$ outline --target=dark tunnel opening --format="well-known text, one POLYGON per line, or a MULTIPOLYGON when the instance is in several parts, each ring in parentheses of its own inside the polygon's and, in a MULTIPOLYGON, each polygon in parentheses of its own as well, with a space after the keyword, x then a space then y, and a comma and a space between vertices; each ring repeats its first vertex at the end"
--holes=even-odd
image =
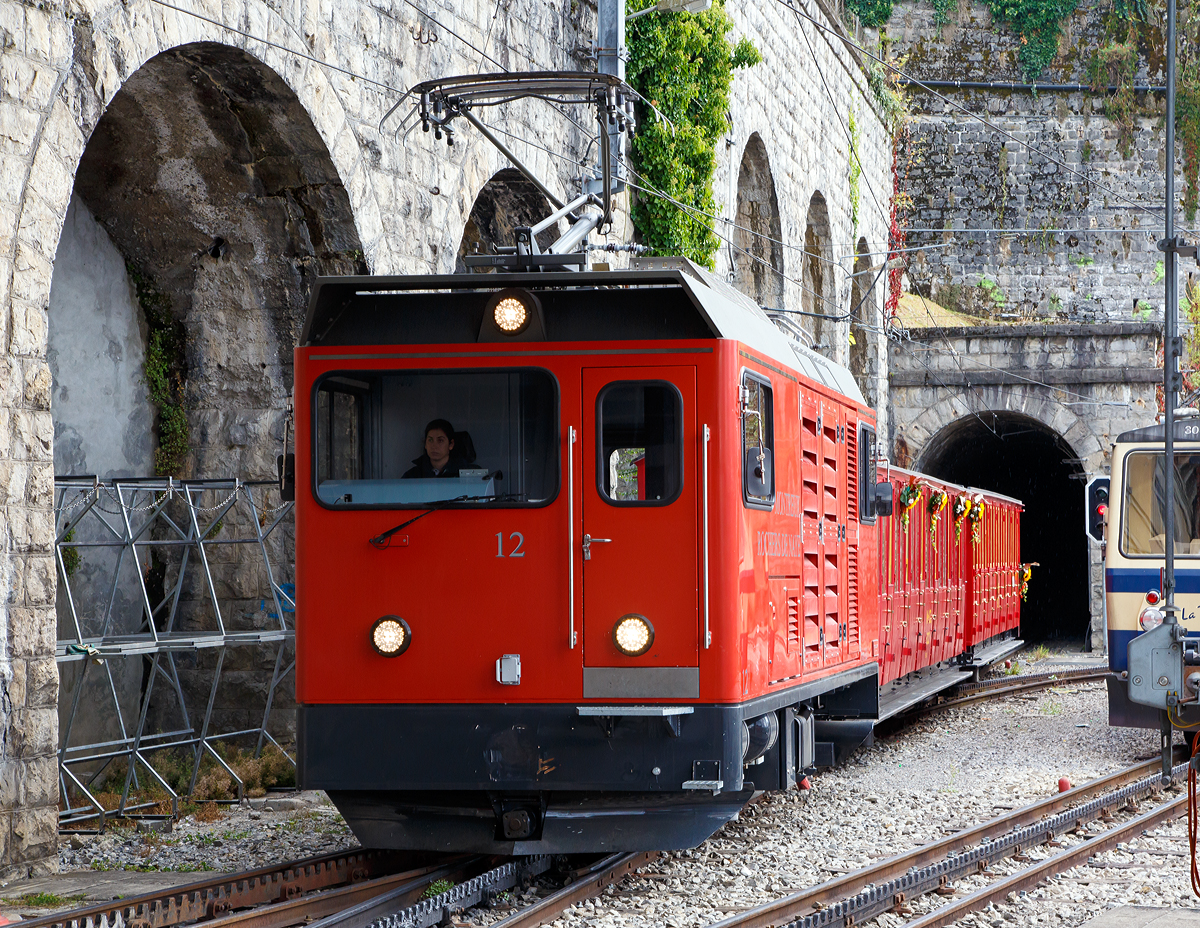
POLYGON ((938 478, 1019 498, 1025 506, 1021 522, 1021 557, 1024 562, 1036 562, 1026 603, 1022 604, 1021 636, 1028 641, 1071 639, 1087 641, 1090 620, 1088 586, 1088 551, 1084 530, 1083 471, 1074 452, 1061 437, 1037 421, 1014 413, 985 413, 960 420, 944 429, 927 445, 918 469, 938 478))

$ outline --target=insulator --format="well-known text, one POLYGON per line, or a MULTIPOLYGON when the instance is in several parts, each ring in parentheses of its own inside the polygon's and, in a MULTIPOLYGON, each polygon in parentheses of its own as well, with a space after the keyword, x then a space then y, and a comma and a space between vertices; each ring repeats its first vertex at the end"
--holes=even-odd
POLYGON ((435 129, 435 138, 440 141, 443 137, 442 127, 438 124, 435 129))
POLYGON ((443 111, 443 102, 442 97, 439 95, 433 98, 433 107, 434 115, 440 118, 443 111))
POLYGON ((449 147, 454 147, 454 140, 453 131, 447 128, 446 133, 447 143, 449 147))

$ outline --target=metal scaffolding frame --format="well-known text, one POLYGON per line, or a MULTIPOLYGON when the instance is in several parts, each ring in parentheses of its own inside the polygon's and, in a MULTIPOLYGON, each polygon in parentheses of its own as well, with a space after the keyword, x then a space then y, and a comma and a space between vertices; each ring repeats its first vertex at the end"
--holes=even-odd
MULTIPOLYGON (((131 788, 140 788, 139 768, 167 794, 175 814, 181 799, 192 795, 206 753, 234 779, 241 799, 245 783, 215 748, 215 742, 254 738, 256 758, 268 741, 294 762, 267 730, 277 688, 294 668, 294 660, 283 666, 288 642, 294 639, 295 586, 278 581, 267 541, 293 508, 291 501, 267 509, 265 498, 276 482, 229 479, 181 480, 164 477, 102 480, 92 476, 55 477, 55 557, 61 600, 69 613, 71 637, 58 639, 55 656, 61 673, 68 664, 82 663, 59 734, 60 828, 94 821, 102 831, 107 818, 148 812, 158 803, 130 801, 131 788), (228 646, 275 648, 274 667, 259 727, 230 731, 214 731, 213 712, 228 646), (259 628, 243 617, 224 616, 209 556, 217 546, 256 547, 270 592, 260 598, 259 628), (119 737, 106 741, 72 744, 80 702, 92 667, 103 671, 119 737), (104 599, 95 598, 94 615, 76 606, 81 598, 72 578, 86 549, 108 549, 114 563, 104 599), (190 712, 176 662, 178 654, 216 648, 216 661, 203 713, 190 712), (135 723, 124 712, 112 668, 115 660, 148 660, 135 723), (168 749, 191 751, 193 775, 186 791, 177 793, 152 763, 152 755, 168 749), (181 723, 171 731, 148 731, 155 684, 160 676, 177 703, 181 723), (180 628, 180 603, 190 581, 198 586, 200 598, 210 606, 216 629, 180 628), (105 810, 90 787, 117 760, 126 761, 124 784, 117 809, 105 810), (171 559, 175 574, 156 603, 146 578, 154 551, 171 559), (121 614, 118 594, 124 576, 129 587, 136 574, 140 615, 121 614), (255 529, 245 537, 219 537, 226 519, 255 529), (70 787, 84 800, 76 804, 70 787), (265 611, 268 627, 260 626, 265 611)), ((60 687, 60 705, 69 694, 60 687)))

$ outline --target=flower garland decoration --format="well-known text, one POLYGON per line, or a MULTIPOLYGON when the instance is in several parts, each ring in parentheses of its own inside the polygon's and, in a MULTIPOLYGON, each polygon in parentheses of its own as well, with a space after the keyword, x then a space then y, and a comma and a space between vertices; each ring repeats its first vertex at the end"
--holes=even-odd
POLYGON ((972 509, 972 502, 968 495, 961 494, 955 497, 952 511, 956 543, 960 540, 963 523, 972 509))
POLYGON ((944 490, 936 489, 931 491, 927 507, 930 517, 929 532, 934 551, 937 547, 936 531, 941 514, 948 504, 948 495, 944 490))
POLYGON ((971 501, 972 505, 969 516, 971 522, 972 540, 973 544, 979 544, 981 540, 981 533, 982 523, 986 509, 986 503, 982 495, 977 495, 971 501))
POLYGON ((902 507, 900 518, 903 529, 906 533, 909 523, 909 513, 917 504, 921 498, 923 488, 921 484, 914 480, 902 489, 899 496, 899 500, 902 507))
POLYGON ((1018 578, 1020 582, 1020 594, 1022 602, 1026 601, 1029 588, 1029 584, 1032 574, 1032 567, 1039 566, 1038 562, 1022 563, 1017 570, 1018 578))

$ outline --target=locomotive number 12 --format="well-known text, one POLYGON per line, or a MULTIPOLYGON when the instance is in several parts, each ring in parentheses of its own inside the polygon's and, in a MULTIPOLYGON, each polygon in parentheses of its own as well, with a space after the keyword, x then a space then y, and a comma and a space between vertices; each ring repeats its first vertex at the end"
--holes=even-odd
POLYGON ((496 557, 524 557, 525 553, 522 548, 524 541, 522 533, 518 532, 512 532, 509 536, 510 540, 515 538, 516 542, 515 547, 506 555, 504 551, 504 532, 496 533, 498 551, 496 557))

